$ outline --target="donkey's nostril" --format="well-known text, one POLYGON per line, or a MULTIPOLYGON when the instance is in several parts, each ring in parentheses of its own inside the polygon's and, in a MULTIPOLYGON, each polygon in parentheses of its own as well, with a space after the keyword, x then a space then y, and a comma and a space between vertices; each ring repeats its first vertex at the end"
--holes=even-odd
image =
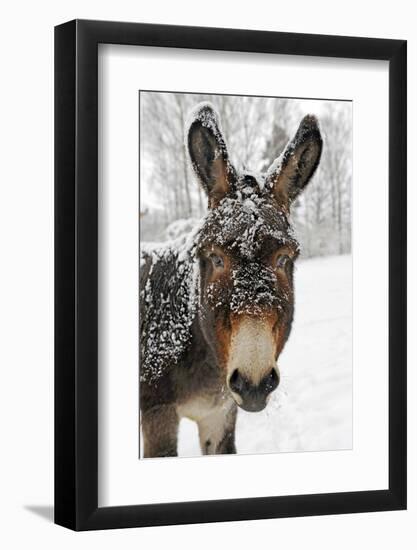
POLYGON ((236 368, 232 373, 228 381, 228 385, 238 405, 243 409, 249 412, 257 412, 263 410, 267 403, 269 394, 275 390, 279 383, 279 374, 277 368, 273 368, 264 376, 258 384, 253 383, 250 379, 246 378, 236 368))
POLYGON ((274 367, 267 376, 262 380, 261 385, 262 385, 265 392, 268 393, 274 391, 279 384, 280 378, 278 373, 276 369, 274 367))
POLYGON ((241 393, 244 387, 245 383, 244 379, 243 378, 240 374, 238 370, 239 369, 235 369, 229 379, 229 386, 231 390, 237 393, 241 393))

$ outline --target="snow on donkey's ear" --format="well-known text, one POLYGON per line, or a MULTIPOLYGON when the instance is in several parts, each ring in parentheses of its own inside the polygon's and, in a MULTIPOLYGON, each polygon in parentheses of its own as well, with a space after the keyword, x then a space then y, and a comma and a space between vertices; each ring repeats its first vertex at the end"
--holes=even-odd
POLYGON ((306 115, 301 122, 295 136, 288 144, 282 154, 271 166, 268 170, 266 177, 266 186, 271 189, 279 205, 288 211, 292 202, 305 187, 308 183, 313 175, 319 163, 321 155, 323 143, 317 119, 314 115, 306 115))
POLYGON ((230 190, 234 177, 234 170, 229 162, 226 145, 220 129, 218 116, 211 103, 199 103, 189 116, 186 133, 186 144, 193 168, 209 199, 209 207, 215 207, 230 190))

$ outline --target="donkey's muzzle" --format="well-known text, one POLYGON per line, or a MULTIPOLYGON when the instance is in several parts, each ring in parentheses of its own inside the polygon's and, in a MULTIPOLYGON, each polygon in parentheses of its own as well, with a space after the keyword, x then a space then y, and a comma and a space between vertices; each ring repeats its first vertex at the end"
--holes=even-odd
POLYGON ((275 390, 279 383, 279 375, 277 369, 273 368, 259 383, 258 385, 255 385, 242 375, 236 368, 228 380, 229 388, 237 397, 236 401, 241 408, 249 412, 258 412, 264 409, 267 403, 267 398, 271 392, 275 390))

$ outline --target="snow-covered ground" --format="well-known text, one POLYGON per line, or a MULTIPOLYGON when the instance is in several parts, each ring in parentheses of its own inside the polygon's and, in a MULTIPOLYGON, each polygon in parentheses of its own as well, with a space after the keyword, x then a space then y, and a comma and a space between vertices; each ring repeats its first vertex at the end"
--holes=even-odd
MULTIPOLYGON (((247 413, 239 408, 236 436, 237 450, 239 454, 250 453, 288 452, 349 449, 352 445, 352 271, 351 256, 337 256, 298 261, 295 276, 296 311, 292 332, 280 359, 281 384, 272 397, 266 409, 259 413, 247 413)), ((178 451, 180 456, 195 456, 200 454, 196 424, 188 420, 181 420, 178 451)))

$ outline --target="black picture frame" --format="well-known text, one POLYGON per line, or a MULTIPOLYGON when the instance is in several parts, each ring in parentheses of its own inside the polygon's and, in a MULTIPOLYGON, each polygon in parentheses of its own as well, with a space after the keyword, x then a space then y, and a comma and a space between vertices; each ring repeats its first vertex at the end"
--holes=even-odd
POLYGON ((406 509, 406 112, 406 41, 304 34, 79 20, 74 20, 55 27, 55 523, 76 530, 84 530, 317 515, 406 509), (389 61, 389 488, 384 490, 302 495, 112 507, 98 507, 98 348, 98 289, 98 45, 103 43, 279 54, 381 60, 389 61))

